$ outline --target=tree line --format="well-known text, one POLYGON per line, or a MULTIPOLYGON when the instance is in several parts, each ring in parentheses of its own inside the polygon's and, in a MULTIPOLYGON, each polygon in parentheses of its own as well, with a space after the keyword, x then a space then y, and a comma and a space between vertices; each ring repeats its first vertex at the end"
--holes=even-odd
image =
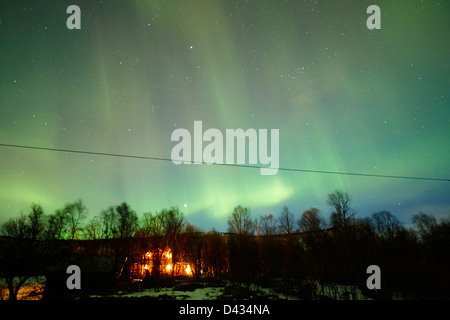
POLYGON ((366 218, 358 218, 351 206, 351 197, 345 192, 338 190, 327 195, 327 203, 331 209, 328 219, 317 208, 310 208, 297 217, 285 206, 278 215, 266 215, 254 218, 249 207, 236 206, 228 217, 228 232, 224 234, 215 231, 203 232, 185 221, 183 214, 178 208, 164 209, 158 212, 147 212, 140 216, 126 203, 109 207, 87 222, 87 209, 81 200, 70 203, 50 214, 45 214, 41 205, 32 204, 29 213, 9 220, 0 226, 0 276, 7 284, 10 294, 10 299, 14 299, 23 283, 32 276, 45 274, 50 265, 69 260, 75 254, 84 254, 115 257, 114 264, 123 279, 130 279, 131 266, 138 262, 144 252, 153 251, 153 278, 160 278, 159 269, 164 248, 170 248, 175 261, 185 261, 191 265, 195 279, 221 281, 248 288, 263 287, 304 299, 319 299, 331 295, 336 298, 356 297, 358 290, 372 298, 450 298, 450 276, 448 272, 450 264, 450 216, 439 219, 424 213, 413 215, 414 228, 405 228, 394 215, 387 211, 379 211, 366 218), (374 264, 380 266, 382 273, 382 290, 368 291, 364 283, 367 278, 366 267, 374 264), (346 286, 345 296, 338 290, 340 286, 346 286))

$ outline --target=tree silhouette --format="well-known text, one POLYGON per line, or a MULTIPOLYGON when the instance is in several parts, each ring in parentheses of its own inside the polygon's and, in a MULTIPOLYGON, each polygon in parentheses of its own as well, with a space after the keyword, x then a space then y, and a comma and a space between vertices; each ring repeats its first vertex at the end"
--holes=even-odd
POLYGON ((102 222, 100 217, 95 215, 85 227, 84 230, 84 239, 91 240, 97 240, 101 239, 102 235, 102 222))
POLYGON ((252 282, 258 263, 258 257, 259 257, 256 243, 254 237, 253 237, 256 226, 256 221, 253 220, 250 214, 250 210, 239 205, 235 207, 228 220, 228 232, 230 233, 227 239, 228 244, 231 278, 239 284, 245 284, 248 286, 252 282))
POLYGON ((102 210, 100 214, 100 218, 102 225, 102 229, 101 233, 103 239, 109 239, 113 238, 116 231, 116 225, 117 215, 114 209, 115 208, 111 206, 107 209, 102 210))
POLYGON ((58 209, 54 214, 49 216, 47 220, 48 221, 47 232, 47 237, 48 239, 59 240, 64 239, 67 231, 67 215, 66 215, 64 210, 62 209, 58 209))
POLYGON ((160 267, 162 259, 163 251, 165 245, 165 240, 164 235, 165 235, 163 218, 161 214, 158 213, 154 214, 150 212, 146 212, 143 216, 142 223, 141 227, 139 231, 141 237, 143 241, 142 248, 144 252, 151 251, 152 253, 152 262, 153 268, 151 271, 151 275, 156 278, 158 278, 160 273, 160 267))
MULTIPOLYGON (((130 257, 132 252, 134 252, 134 243, 133 238, 136 234, 138 227, 138 217, 135 211, 125 202, 124 202, 119 205, 115 207, 115 213, 116 221, 114 221, 113 236, 115 240, 114 242, 115 256, 114 266, 115 270, 119 270, 124 261, 128 261, 128 257, 130 257)), ((128 276, 127 272, 129 271, 129 267, 122 269, 125 271, 121 276, 128 276)))
MULTIPOLYGON (((179 256, 180 246, 179 239, 185 223, 183 214, 177 207, 173 207, 168 210, 165 209, 160 212, 161 217, 165 247, 171 248, 173 260, 179 256)), ((174 268, 172 268, 172 273, 174 272, 174 268)))
POLYGON ((228 232, 237 234, 242 235, 253 235, 255 230, 256 223, 251 217, 249 208, 245 208, 239 205, 235 207, 231 215, 228 219, 228 232))
POLYGON ((290 234, 295 232, 295 226, 294 217, 287 207, 288 206, 284 206, 280 215, 279 219, 279 223, 280 233, 290 235, 290 234))
POLYGON ((372 214, 372 218, 374 222, 375 231, 391 239, 395 236, 398 231, 400 227, 400 223, 398 219, 388 211, 382 211, 372 214))
POLYGON ((420 212, 420 213, 413 216, 412 221, 417 227, 418 229, 418 233, 422 241, 425 241, 431 237, 435 228, 437 227, 437 219, 434 217, 426 214, 422 212, 420 212))
POLYGON ((204 262, 205 272, 216 280, 225 279, 229 268, 229 254, 227 244, 227 240, 226 236, 215 231, 210 231, 206 236, 205 243, 205 247, 204 262))
POLYGON ((15 219, 11 219, 2 225, 0 229, 0 234, 5 237, 0 240, 0 277, 6 281, 9 292, 9 300, 17 300, 17 295, 20 289, 26 281, 32 277, 44 274, 47 266, 50 262, 49 255, 54 250, 45 242, 45 238, 48 233, 46 229, 46 221, 43 209, 41 205, 33 204, 29 215, 22 215, 15 219))
POLYGON ((200 230, 196 229, 192 224, 188 224, 185 229, 183 234, 181 236, 181 243, 180 247, 182 254, 180 254, 180 258, 184 261, 188 262, 192 266, 191 271, 195 278, 195 279, 199 279, 200 273, 203 269, 205 254, 204 250, 206 238, 200 230))
POLYGON ((264 235, 268 235, 269 236, 277 234, 278 232, 279 227, 278 222, 276 218, 274 218, 272 214, 271 214, 264 216, 260 217, 259 221, 260 221, 258 226, 259 228, 259 232, 264 235))
POLYGON ((66 217, 67 225, 70 239, 73 240, 77 238, 79 233, 83 230, 82 223, 87 216, 87 210, 81 199, 66 205, 63 210, 66 217))
POLYGON ((352 220, 354 216, 354 213, 350 207, 350 196, 345 192, 337 190, 332 193, 328 194, 327 204, 331 206, 334 210, 330 217, 331 223, 333 227, 346 227, 352 220))
POLYGON ((302 213, 300 220, 298 220, 298 223, 300 231, 311 232, 315 232, 319 230, 324 229, 326 226, 326 221, 321 217, 320 216, 320 212, 318 209, 314 208, 310 208, 302 213))
POLYGON ((432 293, 437 297, 450 296, 450 276, 448 271, 450 266, 450 215, 438 219, 422 212, 413 216, 413 222, 416 226, 419 238, 420 251, 423 264, 423 271, 421 275, 421 280, 422 288, 426 288, 428 292, 432 293))
POLYGON ((184 214, 177 208, 164 209, 156 213, 144 213, 141 217, 125 202, 102 211, 84 226, 82 222, 87 211, 80 200, 69 204, 47 216, 40 205, 33 204, 29 212, 9 220, 0 227, 0 276, 8 286, 10 299, 17 299, 17 294, 28 278, 40 275, 52 276, 52 270, 64 270, 68 262, 92 260, 92 271, 97 267, 97 257, 107 257, 115 262, 114 270, 121 270, 122 280, 116 283, 114 276, 106 280, 112 283, 132 286, 130 270, 139 270, 139 263, 147 263, 150 256, 153 260, 152 276, 146 285, 154 283, 153 279, 160 279, 160 268, 165 250, 171 248, 173 262, 189 262, 196 280, 226 280, 228 284, 240 286, 242 290, 263 286, 304 299, 313 299, 325 297, 325 288, 331 289, 331 298, 355 297, 357 286, 369 298, 446 298, 450 296, 450 215, 440 219, 421 212, 413 216, 414 227, 403 227, 395 216, 387 211, 379 211, 366 218, 356 217, 350 206, 350 198, 347 193, 338 190, 328 195, 327 202, 333 209, 330 219, 330 224, 321 217, 319 210, 311 208, 303 212, 297 222, 287 207, 283 207, 280 216, 266 215, 260 217, 257 224, 246 207, 236 206, 228 217, 228 233, 202 232, 192 225, 185 226, 184 214), (365 270, 371 264, 379 265, 383 269, 382 293, 366 289, 365 284, 367 277, 365 270), (346 286, 348 292, 343 295, 339 292, 340 286, 346 286), (302 233, 295 233, 295 222, 302 233))
MULTIPOLYGON (((172 258, 175 259, 180 255, 180 248, 186 245, 180 236, 185 224, 183 213, 176 207, 172 207, 171 209, 164 209, 157 213, 148 212, 144 213, 138 234, 141 238, 141 245, 143 252, 152 251, 152 256, 153 268, 150 274, 155 278, 159 278, 160 274, 160 268, 164 252, 167 248, 172 251, 172 258)), ((172 267, 172 273, 174 270, 172 267)))
POLYGON ((128 204, 124 202, 115 208, 117 215, 117 225, 114 233, 116 238, 122 239, 126 239, 131 238, 135 236, 138 228, 138 217, 135 211, 131 209, 131 208, 128 204))

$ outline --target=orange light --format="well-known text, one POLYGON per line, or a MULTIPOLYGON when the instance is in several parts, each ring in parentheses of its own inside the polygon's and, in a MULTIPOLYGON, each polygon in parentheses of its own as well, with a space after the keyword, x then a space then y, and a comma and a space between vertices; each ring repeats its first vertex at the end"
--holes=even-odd
POLYGON ((185 270, 187 275, 190 275, 191 274, 191 270, 190 265, 187 265, 186 269, 185 270))

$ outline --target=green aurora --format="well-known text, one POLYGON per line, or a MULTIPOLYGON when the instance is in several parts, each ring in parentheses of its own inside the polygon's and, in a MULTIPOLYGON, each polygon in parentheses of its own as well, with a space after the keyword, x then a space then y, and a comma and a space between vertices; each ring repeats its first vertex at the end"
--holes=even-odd
MULTIPOLYGON (((0 143, 154 157, 169 158, 175 143, 169 139, 176 128, 193 129, 194 120, 202 120, 204 128, 280 129, 279 157, 282 168, 450 179, 450 107, 450 40, 450 3, 442 1, 375 1, 381 9, 381 30, 369 30, 366 26, 368 1, 245 1, 241 0, 127 1, 76 1, 81 10, 81 30, 68 30, 66 9, 73 1, 2 1, 0 6, 0 143)), ((450 214, 450 182, 280 171, 274 176, 262 176, 257 169, 208 165, 176 165, 171 162, 25 149, 0 147, 0 223, 29 210, 31 203, 41 203, 48 214, 81 197, 93 217, 109 206, 125 201, 139 213, 177 206, 181 208, 187 220, 206 231, 212 228, 225 232, 227 218, 237 204, 250 207, 253 215, 278 214, 285 205, 298 217, 306 209, 317 206, 326 216, 330 211, 326 204, 327 194, 339 188, 349 193, 357 216, 364 217, 381 210, 388 210, 406 224, 420 211, 437 216, 450 214)))

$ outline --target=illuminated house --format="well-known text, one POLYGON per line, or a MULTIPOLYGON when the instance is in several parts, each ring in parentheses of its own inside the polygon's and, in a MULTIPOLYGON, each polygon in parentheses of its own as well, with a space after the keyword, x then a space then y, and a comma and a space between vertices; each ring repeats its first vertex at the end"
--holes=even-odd
POLYGON ((133 263, 131 267, 131 274, 132 278, 137 279, 143 279, 152 275, 161 274, 169 275, 174 276, 192 276, 192 268, 189 263, 185 262, 177 262, 173 263, 172 258, 172 251, 168 248, 164 250, 158 249, 148 251, 142 255, 138 261, 133 263))

